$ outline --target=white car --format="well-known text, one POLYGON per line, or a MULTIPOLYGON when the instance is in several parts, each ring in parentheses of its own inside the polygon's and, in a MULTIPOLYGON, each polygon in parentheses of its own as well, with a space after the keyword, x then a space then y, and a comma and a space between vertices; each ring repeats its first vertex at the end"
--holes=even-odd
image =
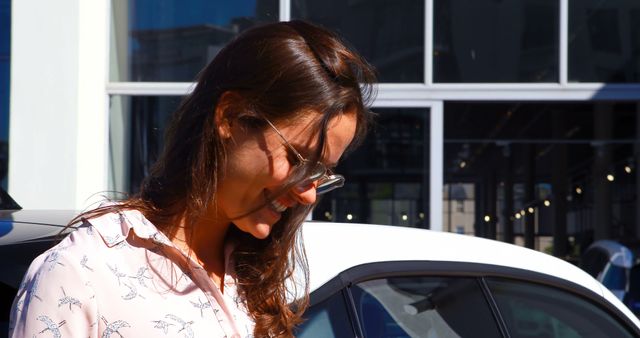
MULTIPOLYGON (((306 314, 307 321, 300 327, 297 337, 481 337, 529 337, 640 337, 640 322, 614 295, 586 273, 572 265, 548 255, 508 244, 468 236, 417 229, 386 226, 309 222, 304 225, 303 234, 310 268, 311 306, 306 314)), ((21 278, 32 259, 51 245, 57 234, 72 215, 68 213, 14 211, 0 212, 0 332, 6 332, 9 310, 21 278)))
POLYGON ((555 337, 561 338, 588 337, 640 337, 640 321, 609 290, 585 272, 569 263, 546 254, 509 244, 469 236, 418 229, 386 226, 328 223, 307 223, 303 232, 310 268, 311 306, 297 337, 510 337, 514 338, 555 337))

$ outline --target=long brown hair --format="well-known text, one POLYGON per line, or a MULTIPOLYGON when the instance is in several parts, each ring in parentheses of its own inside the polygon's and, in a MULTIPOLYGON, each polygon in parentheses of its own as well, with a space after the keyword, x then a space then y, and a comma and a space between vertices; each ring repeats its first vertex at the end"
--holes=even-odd
MULTIPOLYGON (((292 121, 305 112, 312 111, 322 115, 317 125, 319 146, 314 157, 320 159, 324 148, 329 119, 346 111, 355 111, 357 120, 356 134, 348 150, 360 142, 365 135, 370 117, 367 107, 373 96, 372 88, 375 78, 373 68, 337 36, 328 30, 303 21, 291 21, 265 25, 245 31, 228 44, 200 74, 193 92, 185 98, 173 116, 165 135, 165 146, 161 155, 142 184, 139 194, 120 203, 98 211, 93 211, 80 216, 85 218, 116 209, 138 209, 171 239, 176 234, 176 219, 182 218, 191 225, 214 203, 219 180, 224 178, 223 170, 226 165, 226 149, 214 116, 214 111, 223 93, 230 91, 241 95, 243 115, 238 118, 249 128, 260 130, 267 127, 256 117, 266 117, 272 121, 292 121)), ((292 336, 295 325, 301 322, 301 316, 307 305, 307 287, 308 271, 300 237, 300 226, 312 206, 299 205, 285 211, 267 239, 257 239, 232 227, 229 234, 238 243, 233 255, 239 293, 244 300, 250 316, 255 322, 254 337, 292 336), (291 306, 291 285, 302 286, 305 294, 291 306), (285 280, 301 276, 302 280, 285 287, 285 280), (294 277, 294 267, 301 270, 294 277)), ((302 178, 291 177, 283 189, 283 192, 302 178)))

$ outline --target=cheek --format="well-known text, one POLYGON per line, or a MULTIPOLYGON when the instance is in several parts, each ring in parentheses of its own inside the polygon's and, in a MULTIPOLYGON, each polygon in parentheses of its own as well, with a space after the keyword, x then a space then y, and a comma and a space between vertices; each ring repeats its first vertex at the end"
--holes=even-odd
POLYGON ((270 176, 276 185, 284 182, 289 176, 292 167, 289 162, 286 158, 277 160, 273 163, 273 167, 269 169, 270 173, 270 176))
POLYGON ((247 188, 255 188, 260 190, 282 184, 288 177, 292 167, 286 157, 280 156, 272 158, 263 153, 251 152, 245 153, 237 153, 233 156, 228 158, 227 170, 227 174, 223 181, 232 182, 239 187, 244 186, 247 188))

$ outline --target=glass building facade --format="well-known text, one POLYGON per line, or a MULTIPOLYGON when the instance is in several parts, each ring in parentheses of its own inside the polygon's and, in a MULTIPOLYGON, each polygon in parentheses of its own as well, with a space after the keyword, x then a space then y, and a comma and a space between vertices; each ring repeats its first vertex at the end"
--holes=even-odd
MULTIPOLYGON (((639 28, 640 3, 633 1, 526 0, 514 2, 487 0, 317 1, 300 0, 182 1, 107 1, 110 8, 108 85, 108 186, 104 190, 135 193, 162 146, 167 118, 186 94, 200 70, 239 32, 264 23, 297 19, 309 20, 336 31, 375 66, 379 73, 378 97, 371 108, 377 115, 376 124, 362 146, 345 159, 336 170, 347 177, 346 186, 323 197, 311 215, 316 220, 375 223, 428 228, 499 239, 566 256, 579 253, 595 239, 610 238, 630 240, 640 238, 640 213, 638 179, 638 142, 640 133, 639 28)), ((7 139, 7 112, 0 119, 0 143, 7 139)), ((5 29, 2 29, 1 72, 5 70, 5 29)), ((1 112, 8 111, 8 98, 1 97, 1 112)), ((10 13, 3 4, 0 14, 10 13)))

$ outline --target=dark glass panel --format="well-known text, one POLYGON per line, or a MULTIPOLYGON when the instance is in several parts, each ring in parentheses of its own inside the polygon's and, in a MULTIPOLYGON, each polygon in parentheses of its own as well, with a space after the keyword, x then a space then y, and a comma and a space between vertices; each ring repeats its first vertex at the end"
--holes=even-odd
POLYGON ((559 78, 558 71, 559 54, 558 47, 558 36, 559 6, 557 1, 539 0, 507 1, 483 0, 435 0, 434 5, 434 82, 468 83, 483 82, 557 82, 559 78))
POLYGON ((597 82, 620 83, 640 82, 640 17, 640 3, 633 0, 613 0, 609 1, 589 0, 570 0, 569 7, 569 80, 577 82, 597 82))
POLYGON ((323 1, 301 0, 292 0, 291 18, 305 19, 322 25, 336 31, 348 41, 371 63, 378 69, 380 82, 424 82, 424 1, 418 0, 386 1, 382 0, 366 1, 355 1, 333 0, 323 1))
POLYGON ((196 0, 187 2, 176 0, 170 0, 159 2, 151 0, 130 0, 126 10, 115 3, 113 7, 115 39, 126 39, 126 42, 118 40, 112 49, 118 50, 126 48, 126 64, 118 57, 118 66, 112 59, 112 67, 125 70, 116 79, 112 69, 112 81, 153 81, 184 82, 193 81, 196 75, 218 52, 226 43, 243 30, 264 22, 274 22, 278 20, 278 0, 244 0, 231 2, 220 0, 196 0), (125 30, 125 34, 118 34, 120 30, 125 30))
POLYGON ((159 158, 164 142, 164 133, 171 114, 176 110, 180 102, 181 97, 165 96, 111 96, 110 119, 110 172, 111 190, 127 193, 137 193, 143 179, 148 173, 150 166, 159 158))
POLYGON ((444 171, 445 193, 443 225, 445 230, 463 232, 524 244, 548 252, 575 259, 596 239, 609 239, 630 240, 637 232, 638 186, 638 147, 640 128, 638 123, 639 105, 635 102, 559 102, 539 103, 515 102, 494 103, 453 102, 444 104, 444 171))
MULTIPOLYGON (((394 109, 389 108, 375 110, 379 115, 376 124, 362 146, 341 160, 335 171, 346 176, 345 187, 333 191, 324 196, 314 211, 314 219, 325 220, 363 222, 423 227, 427 227, 429 179, 428 160, 428 123, 429 115, 427 109, 394 109)), ((180 97, 162 96, 112 96, 110 112, 110 190, 128 193, 137 192, 144 177, 162 150, 164 131, 171 114, 179 105, 180 97)))
POLYGON ((375 125, 360 148, 342 159, 335 171, 346 176, 346 182, 344 187, 331 192, 322 198, 314 210, 313 219, 343 222, 359 222, 419 227, 428 227, 427 218, 428 213, 429 177, 429 109, 386 108, 374 110, 378 114, 375 125))

